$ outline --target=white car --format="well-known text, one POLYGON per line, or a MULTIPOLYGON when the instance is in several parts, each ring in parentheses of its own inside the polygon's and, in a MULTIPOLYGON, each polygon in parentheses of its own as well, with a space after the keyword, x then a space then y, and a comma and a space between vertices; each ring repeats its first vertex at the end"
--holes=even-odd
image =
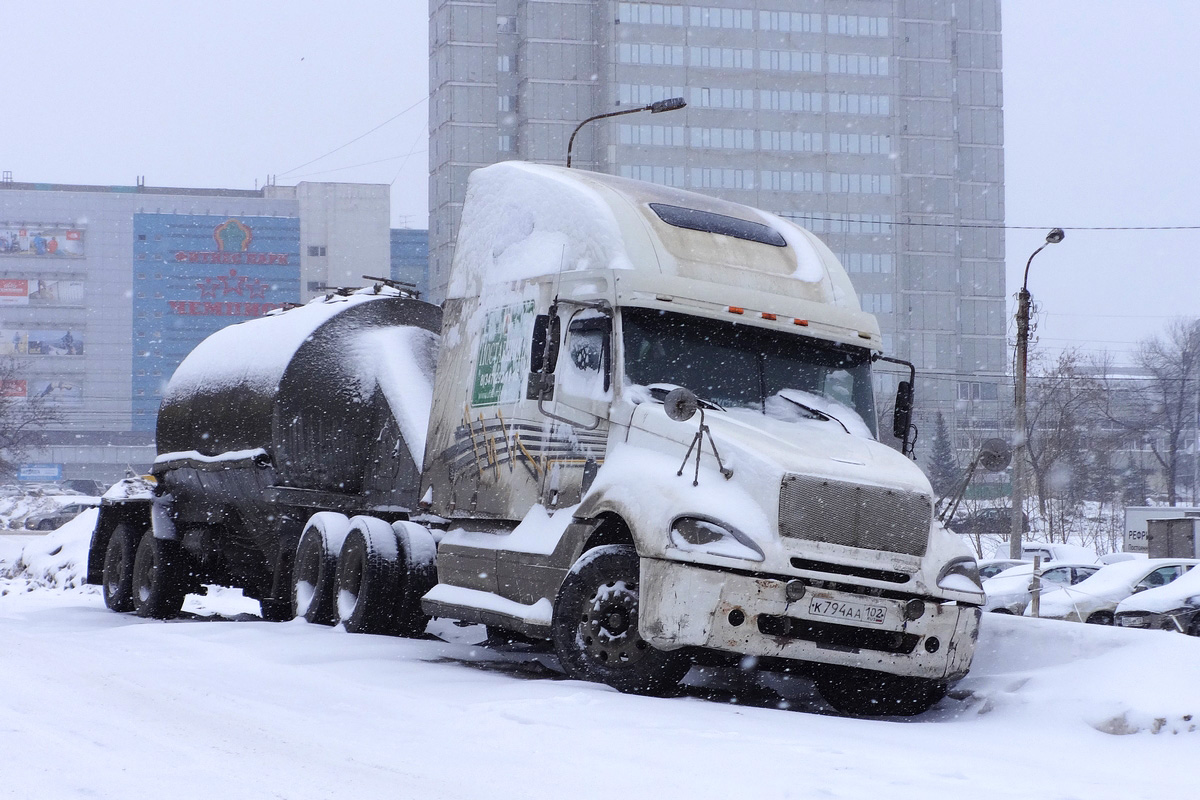
MULTIPOLYGON (((983 610, 998 613, 1021 615, 1031 601, 1031 593, 1034 568, 1032 564, 1020 564, 1003 571, 983 582, 986 599, 983 610)), ((1056 561, 1041 570, 1042 596, 1061 586, 1067 586, 1080 583, 1102 568, 1096 564, 1063 563, 1056 561)))
POLYGON ((1078 545, 1058 543, 1032 542, 1027 541, 1022 544, 1022 559, 1031 561, 1036 557, 1040 558, 1043 564, 1052 561, 1067 561, 1077 563, 1096 563, 1097 557, 1093 549, 1078 545))
MULTIPOLYGON (((1114 624, 1114 613, 1118 603, 1133 594, 1169 584, 1200 562, 1196 559, 1169 558, 1126 561, 1105 566, 1090 577, 1073 586, 1065 586, 1043 595, 1040 605, 1040 617, 1047 618, 1110 625, 1114 624)), ((1024 613, 1030 615, 1028 607, 1024 613)))
POLYGON ((979 574, 982 581, 994 577, 1004 571, 1016 566, 1033 563, 1029 561, 1008 558, 993 558, 978 561, 979 574))
POLYGON ((1170 584, 1132 595, 1119 603, 1116 609, 1116 625, 1124 627, 1165 630, 1182 632, 1194 636, 1200 636, 1200 569, 1193 569, 1170 584))

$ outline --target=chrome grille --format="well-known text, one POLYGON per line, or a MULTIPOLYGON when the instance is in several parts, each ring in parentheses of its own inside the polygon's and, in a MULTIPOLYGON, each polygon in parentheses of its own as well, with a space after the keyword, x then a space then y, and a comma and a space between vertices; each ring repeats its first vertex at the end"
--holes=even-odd
POLYGON ((800 475, 787 475, 781 480, 779 532, 786 537, 917 556, 923 556, 927 547, 932 511, 930 498, 924 494, 800 475))

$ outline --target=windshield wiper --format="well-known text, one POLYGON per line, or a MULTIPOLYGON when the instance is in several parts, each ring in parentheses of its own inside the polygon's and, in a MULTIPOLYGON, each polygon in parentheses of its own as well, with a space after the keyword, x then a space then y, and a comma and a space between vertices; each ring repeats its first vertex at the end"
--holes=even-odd
POLYGON ((780 393, 778 396, 787 401, 795 405, 809 414, 812 418, 824 421, 833 421, 838 423, 848 435, 850 433, 846 425, 839 419, 834 416, 780 393))
MULTIPOLYGON (((649 387, 648 388, 652 398, 657 401, 664 402, 667 394, 674 388, 681 388, 673 384, 656 384, 649 387)), ((697 402, 701 407, 712 410, 727 411, 724 407, 714 401, 703 398, 697 396, 697 402)))

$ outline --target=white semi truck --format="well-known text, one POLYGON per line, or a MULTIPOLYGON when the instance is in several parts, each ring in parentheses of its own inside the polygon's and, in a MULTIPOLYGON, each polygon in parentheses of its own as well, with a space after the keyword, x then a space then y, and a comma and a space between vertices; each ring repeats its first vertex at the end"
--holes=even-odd
MULTIPOLYGON (((428 400, 415 379, 406 397, 382 368, 353 367, 358 395, 369 406, 373 379, 400 423, 374 422, 423 457, 419 476, 378 456, 354 489, 306 486, 288 409, 252 435, 219 443, 184 437, 158 458, 154 488, 115 487, 98 521, 89 573, 114 608, 164 617, 177 612, 183 595, 205 581, 243 585, 275 619, 295 614, 361 631, 418 632, 429 615, 473 622, 551 644, 567 674, 634 692, 668 690, 699 660, 804 670, 832 705, 848 713, 913 714, 931 706, 970 666, 984 597, 971 551, 934 519, 931 484, 908 456, 878 441, 872 365, 883 358, 877 321, 862 310, 842 265, 817 237, 790 222, 752 208, 660 186, 577 170, 510 162, 476 170, 469 181, 428 400), (251 498, 205 489, 240 471, 256 476, 251 498), (407 486, 363 491, 380 468, 407 486), (413 408, 424 405, 428 429, 413 434, 413 408)), ((168 425, 173 405, 202 406, 186 393, 214 358, 203 343, 182 365, 163 402, 168 425)), ((897 393, 893 430, 907 449, 913 372, 897 393)), ((307 368, 303 363, 255 375, 278 389, 260 405, 291 406, 278 376, 307 368)), ((422 356, 399 346, 391 351, 409 374, 421 373, 422 356)), ((428 314, 409 346, 428 348, 428 314)), ((306 325, 328 325, 338 314, 324 310, 306 325)), ((355 309, 376 301, 358 296, 341 301, 355 309)), ((344 345, 360 361, 369 346, 344 345)), ((293 363, 309 343, 287 353, 293 363)))

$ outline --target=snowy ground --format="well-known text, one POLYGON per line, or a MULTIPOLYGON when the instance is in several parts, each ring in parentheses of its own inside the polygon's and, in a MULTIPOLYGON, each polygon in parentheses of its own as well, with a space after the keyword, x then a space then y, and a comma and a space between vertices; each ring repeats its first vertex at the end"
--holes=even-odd
POLYGON ((690 687, 681 698, 657 699, 622 695, 602 686, 564 680, 547 657, 477 647, 483 629, 433 622, 426 641, 356 635, 299 622, 272 624, 256 619, 257 605, 230 591, 188 599, 186 618, 166 623, 107 612, 95 587, 79 587, 94 510, 50 535, 0 535, 0 798, 637 798, 1016 798, 1150 798, 1190 796, 1196 785, 1200 735, 1200 639, 1171 634, 988 615, 971 675, 932 711, 913 719, 856 720, 833 715, 805 681, 726 674, 690 687))

